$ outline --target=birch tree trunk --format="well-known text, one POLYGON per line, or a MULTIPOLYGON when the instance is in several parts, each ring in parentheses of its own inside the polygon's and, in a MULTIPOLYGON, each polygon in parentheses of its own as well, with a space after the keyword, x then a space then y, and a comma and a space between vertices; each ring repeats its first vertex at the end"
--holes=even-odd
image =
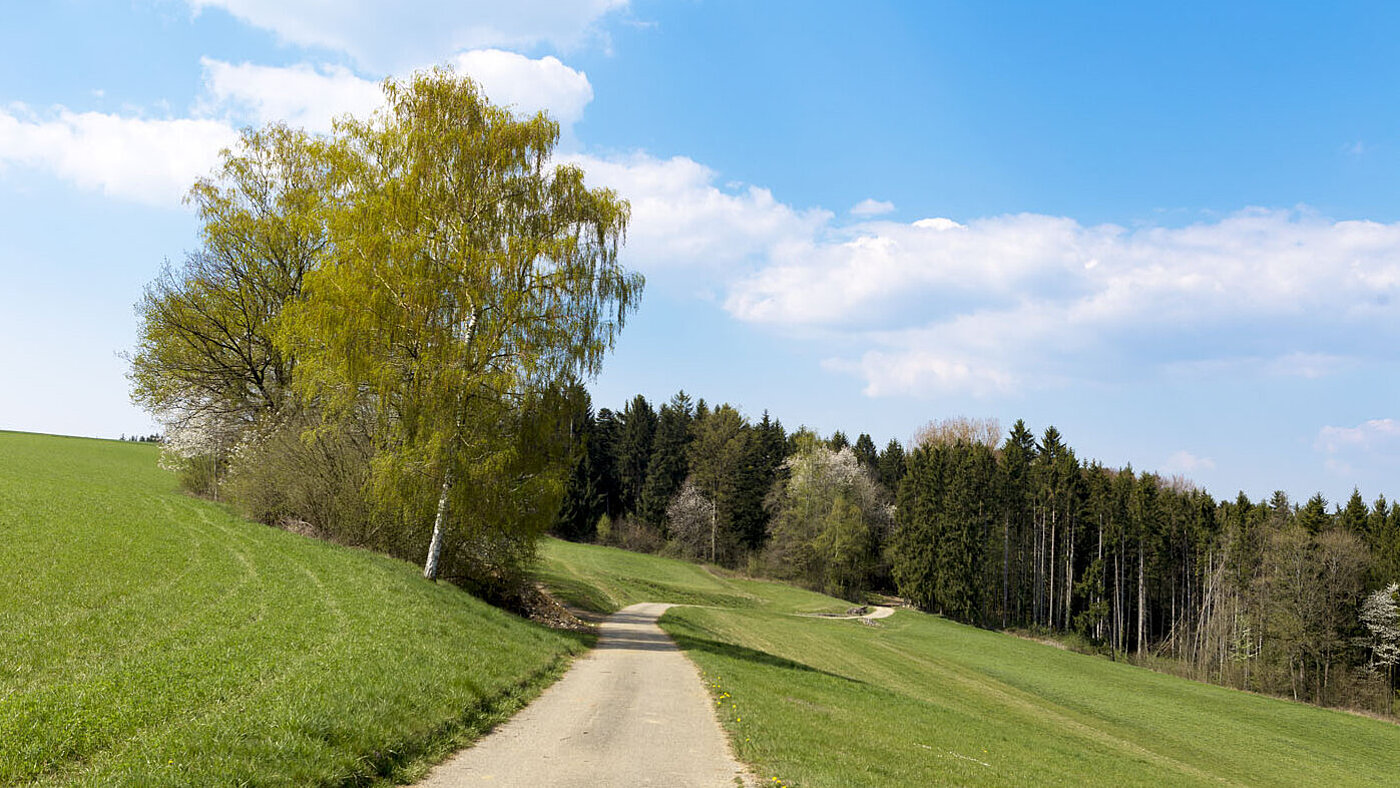
POLYGON ((424 578, 430 580, 436 580, 438 573, 445 523, 448 510, 450 492, 452 485, 452 474, 450 468, 445 474, 441 489, 433 530, 424 569, 424 578))

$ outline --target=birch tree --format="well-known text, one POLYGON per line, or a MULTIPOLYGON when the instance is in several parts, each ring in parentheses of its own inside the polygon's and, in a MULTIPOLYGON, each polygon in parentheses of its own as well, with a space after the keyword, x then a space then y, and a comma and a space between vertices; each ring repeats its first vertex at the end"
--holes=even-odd
POLYGON ((548 441, 549 391, 571 375, 594 375, 640 295, 643 279, 617 262, 630 207, 611 190, 586 188, 582 169, 550 163, 560 128, 543 113, 524 119, 488 102, 471 80, 440 69, 385 83, 386 106, 368 120, 339 123, 333 157, 338 175, 338 207, 329 215, 330 255, 307 277, 305 298, 289 318, 279 346, 300 353, 297 390, 317 403, 331 427, 339 419, 368 414, 377 445, 371 484, 378 503, 399 510, 407 523, 426 523, 425 578, 437 578, 445 544, 453 542, 466 558, 497 551, 506 561, 527 559, 535 535, 550 519, 561 485, 560 474, 541 453, 548 441))

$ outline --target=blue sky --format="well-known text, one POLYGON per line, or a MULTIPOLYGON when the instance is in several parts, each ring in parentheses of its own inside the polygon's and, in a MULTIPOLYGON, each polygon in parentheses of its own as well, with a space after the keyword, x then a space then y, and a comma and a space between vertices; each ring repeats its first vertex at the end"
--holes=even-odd
POLYGON ((1390 4, 818 3, 617 0, 490 2, 311 3, 288 0, 68 1, 0 6, 0 370, 0 428, 106 436, 150 429, 149 418, 129 404, 121 357, 136 333, 132 305, 163 263, 194 247, 196 224, 178 198, 240 126, 281 119, 323 130, 334 114, 372 110, 379 78, 446 61, 478 78, 495 101, 552 112, 565 128, 560 154, 634 202, 626 261, 649 277, 643 304, 593 388, 598 406, 618 406, 635 391, 662 400, 678 389, 817 428, 906 440, 925 421, 955 415, 1024 418, 1037 432, 1054 423, 1084 457, 1189 476, 1217 495, 1322 492, 1335 503, 1358 484, 1365 495, 1400 494, 1400 109, 1399 9, 1390 4))

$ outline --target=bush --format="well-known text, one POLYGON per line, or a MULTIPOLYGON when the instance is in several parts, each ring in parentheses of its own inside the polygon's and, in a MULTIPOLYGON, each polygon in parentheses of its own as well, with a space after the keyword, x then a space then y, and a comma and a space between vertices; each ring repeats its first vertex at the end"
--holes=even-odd
POLYGON ((393 553, 393 530, 385 517, 376 513, 364 492, 372 451, 367 439, 345 433, 307 432, 308 417, 291 418, 245 441, 232 456, 225 493, 243 515, 266 524, 288 527, 347 545, 367 547, 393 553))

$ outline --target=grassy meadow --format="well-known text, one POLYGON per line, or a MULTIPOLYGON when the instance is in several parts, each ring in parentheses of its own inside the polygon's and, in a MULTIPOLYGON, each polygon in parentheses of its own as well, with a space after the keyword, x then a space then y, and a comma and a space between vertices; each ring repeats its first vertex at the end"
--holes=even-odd
POLYGON ((581 637, 549 631, 489 606, 448 585, 426 583, 415 566, 243 521, 218 506, 177 493, 173 476, 157 468, 157 449, 150 445, 0 432, 0 672, 0 785, 289 785, 369 784, 410 778, 527 702, 588 645, 581 637))
POLYGON ((903 610, 875 623, 794 616, 791 611, 841 610, 847 603, 777 584, 717 577, 694 565, 588 546, 549 543, 544 550, 543 580, 567 579, 572 600, 593 601, 602 611, 633 601, 701 602, 709 607, 674 607, 660 622, 704 672, 737 755, 770 783, 801 787, 963 785, 1400 785, 1400 726, 1334 711, 1224 689, 903 610))

